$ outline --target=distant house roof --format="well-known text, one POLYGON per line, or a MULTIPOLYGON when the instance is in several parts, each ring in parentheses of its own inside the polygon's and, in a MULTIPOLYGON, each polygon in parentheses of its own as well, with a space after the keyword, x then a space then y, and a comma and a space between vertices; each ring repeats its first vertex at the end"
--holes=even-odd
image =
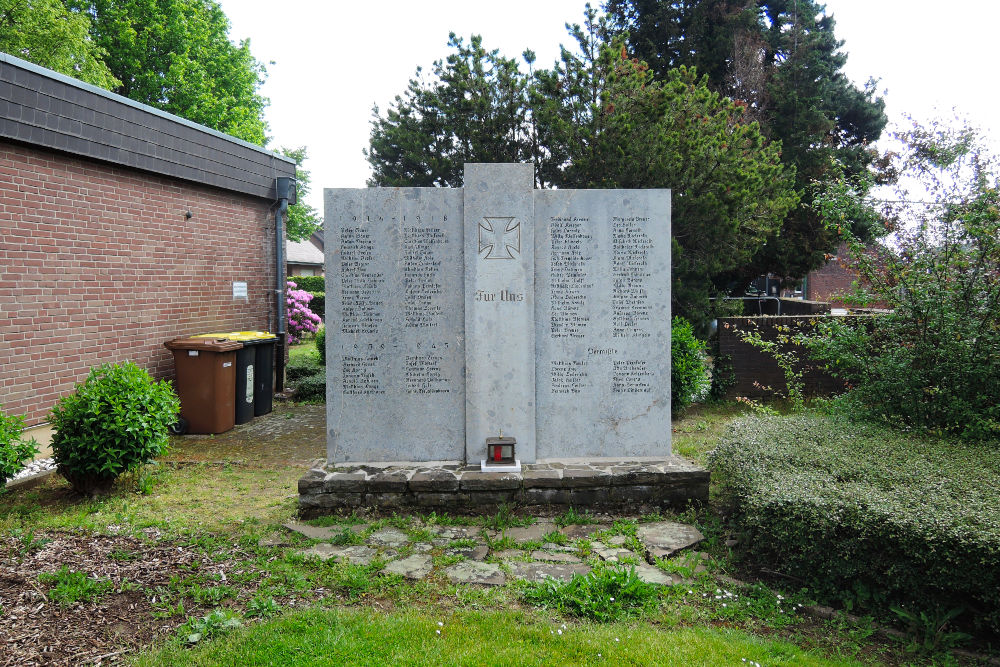
POLYGON ((286 241, 286 262, 290 264, 309 265, 315 265, 322 266, 324 263, 324 256, 323 252, 316 248, 309 240, 299 242, 293 241, 286 241))
POLYGON ((281 176, 295 177, 295 161, 258 146, 6 54, 0 52, 0 138, 64 152, 263 198, 275 199, 275 178, 281 176))

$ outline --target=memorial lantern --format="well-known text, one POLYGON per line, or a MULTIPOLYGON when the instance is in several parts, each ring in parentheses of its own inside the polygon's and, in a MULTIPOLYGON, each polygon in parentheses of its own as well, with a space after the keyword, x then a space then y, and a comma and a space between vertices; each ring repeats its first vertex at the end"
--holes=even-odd
POLYGON ((516 440, 512 437, 506 437, 501 435, 497 437, 491 437, 486 439, 487 451, 487 456, 486 461, 487 465, 511 465, 515 464, 515 448, 516 440))

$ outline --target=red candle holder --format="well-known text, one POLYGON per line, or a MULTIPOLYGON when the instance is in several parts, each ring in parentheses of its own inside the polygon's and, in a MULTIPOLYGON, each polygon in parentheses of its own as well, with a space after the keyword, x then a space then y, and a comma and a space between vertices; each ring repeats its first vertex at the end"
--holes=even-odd
POLYGON ((515 462, 515 446, 516 442, 515 438, 503 436, 501 437, 491 437, 486 439, 487 452, 486 465, 513 465, 515 462))

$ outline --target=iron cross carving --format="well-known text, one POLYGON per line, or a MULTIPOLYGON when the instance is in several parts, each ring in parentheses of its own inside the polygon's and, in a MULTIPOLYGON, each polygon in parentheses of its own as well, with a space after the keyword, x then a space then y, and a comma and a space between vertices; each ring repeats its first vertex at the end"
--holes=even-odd
POLYGON ((520 254, 520 222, 513 217, 484 217, 483 221, 479 223, 479 252, 489 250, 483 259, 513 259, 520 254))

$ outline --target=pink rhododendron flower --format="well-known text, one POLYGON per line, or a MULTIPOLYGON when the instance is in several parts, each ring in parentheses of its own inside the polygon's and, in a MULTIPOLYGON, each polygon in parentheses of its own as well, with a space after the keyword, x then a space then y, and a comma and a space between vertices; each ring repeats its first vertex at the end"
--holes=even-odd
POLYGON ((308 304, 314 297, 304 290, 298 290, 295 282, 288 281, 286 290, 287 326, 289 341, 296 344, 304 334, 317 332, 321 318, 308 308, 308 304))

